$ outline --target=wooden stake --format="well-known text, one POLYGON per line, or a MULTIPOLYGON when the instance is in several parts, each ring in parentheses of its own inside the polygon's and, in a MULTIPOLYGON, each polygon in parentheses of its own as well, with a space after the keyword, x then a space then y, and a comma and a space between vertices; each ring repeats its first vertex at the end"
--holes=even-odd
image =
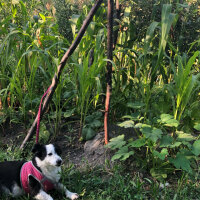
MULTIPOLYGON (((106 77, 107 85, 106 97, 105 106, 104 125, 105 139, 105 144, 108 144, 109 135, 108 134, 108 119, 109 111, 110 99, 112 87, 112 64, 109 60, 107 63, 107 73, 106 77)), ((107 32, 107 58, 112 61, 113 59, 113 16, 114 4, 113 0, 108 0, 108 16, 107 14, 108 19, 107 32)))

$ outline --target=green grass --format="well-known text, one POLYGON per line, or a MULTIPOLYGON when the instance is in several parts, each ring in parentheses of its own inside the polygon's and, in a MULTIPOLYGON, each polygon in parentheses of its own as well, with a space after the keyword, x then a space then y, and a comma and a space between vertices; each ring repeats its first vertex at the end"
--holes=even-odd
MULTIPOLYGON (((129 169, 129 173, 123 166, 114 166, 112 169, 104 168, 105 167, 92 169, 89 167, 83 170, 76 170, 72 165, 67 167, 63 167, 62 176, 62 181, 65 186, 71 191, 76 192, 80 195, 79 199, 86 200, 122 200, 143 199, 147 199, 160 200, 158 199, 173 200, 171 199, 177 200, 198 199, 200 194, 200 189, 197 183, 191 181, 187 175, 185 175, 178 179, 173 178, 173 183, 170 179, 170 186, 163 189, 159 187, 160 182, 143 177, 140 172, 134 173, 129 169)), ((56 200, 62 199, 65 200, 67 199, 64 194, 61 194, 55 191, 50 192, 52 197, 56 200)), ((15 199, 18 200, 28 200, 32 198, 25 196, 15 199)), ((13 198, 3 197, 2 200, 12 199, 13 198)))

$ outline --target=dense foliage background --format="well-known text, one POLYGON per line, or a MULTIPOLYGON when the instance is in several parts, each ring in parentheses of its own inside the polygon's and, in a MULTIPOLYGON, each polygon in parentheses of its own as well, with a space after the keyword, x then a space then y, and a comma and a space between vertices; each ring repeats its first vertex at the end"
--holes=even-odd
MULTIPOLYGON (((120 0, 121 10, 120 19, 116 19, 114 28, 117 32, 117 40, 114 51, 112 95, 110 110, 110 122, 126 128, 132 128, 132 134, 127 137, 123 133, 112 139, 108 146, 117 151, 112 159, 131 162, 136 161, 141 168, 149 172, 154 179, 162 180, 166 179, 168 175, 178 170, 183 170, 197 178, 199 170, 200 141, 199 137, 200 131, 200 62, 200 2, 196 0, 149 0, 148 2, 141 0, 120 0)), ((62 57, 75 37, 90 9, 95 1, 45 0, 1 0, 0 5, 0 126, 4 128, 13 123, 19 123, 28 128, 36 116, 40 99, 50 84, 51 80, 62 57)), ((48 132, 56 137, 63 125, 79 121, 82 128, 81 140, 88 140, 95 136, 98 129, 102 126, 105 95, 106 38, 107 8, 106 1, 99 9, 77 49, 68 62, 63 72, 62 77, 55 93, 42 127, 42 132, 48 132), (52 124, 48 128, 44 124, 52 124)))

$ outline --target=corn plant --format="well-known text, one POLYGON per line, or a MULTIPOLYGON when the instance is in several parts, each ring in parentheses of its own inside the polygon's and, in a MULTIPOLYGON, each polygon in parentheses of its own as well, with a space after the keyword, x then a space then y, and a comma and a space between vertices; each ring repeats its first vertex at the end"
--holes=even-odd
MULTIPOLYGON (((99 11, 99 17, 98 15, 94 17, 94 21, 90 24, 87 30, 85 35, 79 45, 79 46, 72 56, 72 60, 70 64, 74 69, 74 73, 72 79, 72 81, 76 87, 76 95, 77 95, 76 99, 77 111, 80 116, 80 133, 82 132, 82 128, 84 128, 86 117, 88 113, 89 108, 96 107, 99 100, 99 98, 102 93, 102 73, 106 63, 105 58, 105 52, 103 44, 105 40, 104 34, 105 30, 102 26, 100 22, 100 17, 105 10, 104 8, 99 11), (94 35, 96 36, 94 40, 94 35)), ((88 7, 86 5, 83 10, 83 15, 73 15, 71 19, 71 26, 74 37, 76 37, 77 31, 82 23, 84 18, 88 11, 88 7)), ((91 135, 91 132, 84 135, 91 135)), ((88 136, 83 139, 89 138, 88 136)))
MULTIPOLYGON (((28 18, 27 14, 28 10, 21 0, 18 4, 14 5, 12 10, 13 14, 12 18, 13 20, 13 24, 17 23, 16 12, 17 10, 22 13, 23 20, 25 20, 25 23, 18 27, 14 26, 8 31, 6 37, 2 31, 2 43, 0 47, 0 56, 1 54, 0 62, 1 66, 0 71, 0 86, 1 92, 0 94, 4 110, 8 107, 18 109, 26 121, 27 112, 31 111, 32 115, 35 111, 35 109, 39 101, 38 93, 41 94, 45 91, 50 83, 49 79, 54 73, 54 69, 57 64, 55 57, 55 55, 59 57, 62 53, 62 45, 66 47, 68 44, 66 40, 62 39, 59 35, 55 37, 58 33, 55 25, 52 21, 52 17, 46 17, 41 13, 38 14, 38 19, 34 20, 31 16, 28 18), (9 103, 7 100, 9 96, 9 103)), ((7 27, 10 22, 9 20, 5 20, 1 25, 3 27, 7 27)))
POLYGON ((195 94, 196 89, 195 88, 199 89, 199 74, 196 74, 196 75, 192 73, 193 71, 192 67, 196 61, 200 54, 200 52, 196 51, 192 57, 186 62, 182 56, 177 55, 177 67, 171 62, 174 72, 174 82, 175 86, 168 86, 168 90, 169 90, 171 95, 175 97, 172 99, 174 102, 174 118, 180 120, 184 111, 190 100, 193 94, 195 94))

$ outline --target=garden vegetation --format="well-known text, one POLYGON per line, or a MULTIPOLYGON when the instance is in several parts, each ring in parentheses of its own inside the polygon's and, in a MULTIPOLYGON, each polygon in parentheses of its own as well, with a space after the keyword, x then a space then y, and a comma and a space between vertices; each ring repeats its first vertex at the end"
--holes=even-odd
MULTIPOLYGON (((70 166, 65 169, 69 177, 64 175, 64 181, 80 193, 83 199, 198 199, 200 194, 199 182, 200 126, 200 2, 196 0, 148 0, 148 4, 142 0, 120 0, 120 14, 118 20, 115 9, 114 22, 114 28, 115 40, 112 65, 112 93, 110 105, 109 123, 133 130, 128 136, 125 131, 111 139, 107 147, 113 150, 114 154, 112 160, 118 164, 111 169, 105 163, 105 169, 88 169, 84 172, 80 172, 70 166), (169 181, 172 187, 165 187, 161 190, 160 183, 164 184, 169 181)), ((28 130, 37 114, 40 99, 51 83, 52 78, 62 57, 73 41, 84 20, 95 1, 45 0, 0 0, 0 138, 4 133, 8 125, 21 124, 28 130)), ((107 1, 103 2, 94 17, 78 47, 68 61, 63 71, 57 88, 41 126, 41 136, 43 142, 47 142, 51 138, 57 136, 66 125, 71 126, 78 123, 80 130, 80 142, 92 139, 103 125, 103 116, 106 88, 106 79, 107 43, 107 1)), ((0 160, 18 158, 20 153, 16 150, 14 158, 8 147, 7 153, 0 151, 0 160)))

